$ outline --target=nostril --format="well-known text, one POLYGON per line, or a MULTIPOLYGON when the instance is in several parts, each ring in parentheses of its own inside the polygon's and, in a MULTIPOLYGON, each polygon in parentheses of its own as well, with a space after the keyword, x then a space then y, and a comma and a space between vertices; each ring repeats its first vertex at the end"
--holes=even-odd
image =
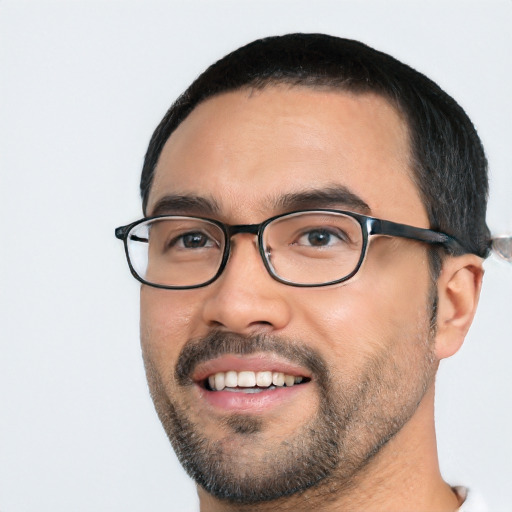
MULTIPOLYGON (((250 332, 265 331, 271 330, 274 328, 272 323, 268 321, 254 321, 249 323, 244 327, 244 331, 252 331, 250 332)), ((210 327, 214 329, 224 330, 228 330, 230 331, 234 330, 233 326, 226 325, 220 321, 216 320, 211 320, 208 325, 210 327)))

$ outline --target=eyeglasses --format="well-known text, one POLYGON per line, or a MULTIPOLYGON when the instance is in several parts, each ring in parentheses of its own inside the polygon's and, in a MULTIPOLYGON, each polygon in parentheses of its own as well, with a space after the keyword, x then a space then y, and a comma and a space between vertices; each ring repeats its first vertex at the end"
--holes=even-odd
POLYGON ((443 233, 378 219, 351 212, 326 209, 298 211, 275 216, 259 224, 229 225, 210 219, 190 216, 168 215, 145 218, 115 230, 116 237, 124 241, 126 255, 131 272, 140 282, 154 287, 168 289, 190 289, 206 286, 216 280, 222 273, 229 259, 232 237, 238 234, 245 233, 257 236, 257 247, 268 273, 276 280, 287 285, 302 287, 319 287, 345 282, 356 274, 364 261, 370 236, 381 235, 405 238, 443 247, 453 254, 461 254, 469 252, 455 238, 443 233))

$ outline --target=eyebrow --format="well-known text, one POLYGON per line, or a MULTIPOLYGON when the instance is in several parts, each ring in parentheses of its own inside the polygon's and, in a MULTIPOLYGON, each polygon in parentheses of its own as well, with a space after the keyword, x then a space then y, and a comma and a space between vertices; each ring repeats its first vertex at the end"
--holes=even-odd
MULTIPOLYGON (((362 198, 344 186, 337 185, 324 188, 289 193, 277 196, 271 196, 268 200, 270 209, 280 212, 287 212, 304 209, 329 208, 341 208, 365 214, 371 213, 371 208, 362 198)), ((195 215, 209 217, 219 217, 221 210, 219 204, 215 199, 202 196, 187 194, 168 194, 157 201, 150 216, 173 214, 195 215)))
POLYGON ((276 198, 273 202, 276 209, 287 211, 304 209, 325 208, 342 208, 366 214, 371 213, 371 209, 367 203, 359 196, 344 186, 335 185, 325 188, 285 194, 276 198))
POLYGON ((151 216, 170 214, 194 214, 202 216, 213 216, 218 215, 220 211, 220 207, 215 199, 201 196, 185 194, 184 195, 176 194, 171 194, 163 197, 157 201, 151 213, 151 216))

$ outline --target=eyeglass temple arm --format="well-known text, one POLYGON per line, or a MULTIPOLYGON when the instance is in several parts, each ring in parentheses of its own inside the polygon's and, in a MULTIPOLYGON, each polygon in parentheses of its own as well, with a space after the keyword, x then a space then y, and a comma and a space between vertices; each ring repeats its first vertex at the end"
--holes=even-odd
MULTIPOLYGON (((128 233, 134 224, 130 224, 128 225, 119 227, 115 229, 115 236, 116 238, 124 241, 127 237, 128 233)), ((149 242, 148 238, 143 238, 132 234, 129 238, 134 241, 145 242, 149 242)))
POLYGON ((394 236, 405 238, 436 245, 442 245, 453 255, 460 255, 470 252, 456 239, 447 234, 427 229, 415 227, 384 220, 369 218, 367 224, 368 234, 376 234, 394 236))

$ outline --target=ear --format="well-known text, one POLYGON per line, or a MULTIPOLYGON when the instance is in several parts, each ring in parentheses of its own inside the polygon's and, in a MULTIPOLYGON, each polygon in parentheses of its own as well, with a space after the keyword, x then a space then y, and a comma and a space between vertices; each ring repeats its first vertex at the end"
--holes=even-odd
POLYGON ((483 260, 476 255, 468 254, 457 257, 449 257, 444 260, 442 269, 437 283, 438 297, 437 326, 435 352, 438 359, 450 357, 460 349, 474 317, 479 298, 484 271, 482 267, 483 260))

